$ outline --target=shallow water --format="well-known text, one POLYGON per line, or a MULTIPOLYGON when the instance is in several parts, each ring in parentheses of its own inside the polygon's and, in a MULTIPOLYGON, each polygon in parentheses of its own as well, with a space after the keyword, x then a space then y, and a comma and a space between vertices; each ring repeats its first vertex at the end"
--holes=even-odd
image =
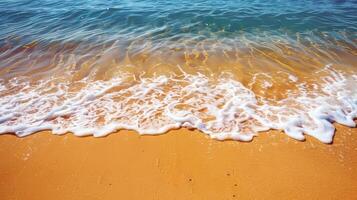
POLYGON ((0 113, 0 133, 12 133, 23 136, 42 130, 51 130, 56 134, 71 132, 77 135, 87 135, 102 136, 120 129, 132 129, 142 134, 157 134, 181 127, 198 129, 216 139, 250 140, 260 132, 272 129, 283 130, 287 135, 302 141, 305 133, 327 143, 332 141, 334 130, 333 121, 354 128, 357 115, 356 21, 357 3, 353 1, 242 1, 119 1, 62 1, 44 0, 34 1, 6 0, 0 2, 0 113))

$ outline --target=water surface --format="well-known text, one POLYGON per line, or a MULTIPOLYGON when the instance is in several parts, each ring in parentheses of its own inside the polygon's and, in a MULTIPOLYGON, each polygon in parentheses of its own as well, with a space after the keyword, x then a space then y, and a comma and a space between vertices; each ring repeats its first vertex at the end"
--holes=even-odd
POLYGON ((190 0, 176 1, 145 0, 139 1, 80 0, 76 1, 65 0, 61 1, 45 0, 32 1, 18 0, 5 0, 0 2, 0 84, 0 133, 12 133, 23 136, 43 130, 51 130, 56 134, 71 132, 77 135, 103 136, 120 129, 132 129, 142 134, 157 134, 181 127, 194 128, 208 134, 213 138, 224 139, 250 140, 261 131, 277 129, 296 139, 303 140, 305 133, 327 143, 332 141, 334 130, 333 121, 354 128, 357 115, 357 91, 356 42, 357 2, 332 0, 314 1, 271 0, 239 1, 190 0))

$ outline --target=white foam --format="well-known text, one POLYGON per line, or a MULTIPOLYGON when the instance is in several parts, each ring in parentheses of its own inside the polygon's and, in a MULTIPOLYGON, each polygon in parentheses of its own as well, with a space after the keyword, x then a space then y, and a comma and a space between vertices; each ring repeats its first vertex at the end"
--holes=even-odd
MULTIPOLYGON (((305 133, 325 143, 332 142, 335 128, 332 123, 336 122, 351 127, 356 127, 354 120, 357 116, 357 93, 355 87, 357 80, 357 76, 344 74, 335 70, 330 65, 321 70, 329 75, 322 77, 320 83, 314 83, 313 89, 307 89, 307 83, 298 83, 298 78, 292 75, 286 76, 290 81, 296 82, 299 93, 287 93, 287 98, 279 100, 272 105, 266 101, 258 101, 254 93, 231 76, 225 74, 215 79, 200 74, 192 75, 184 73, 180 76, 161 76, 150 78, 142 78, 133 83, 126 80, 128 75, 107 81, 92 81, 87 79, 74 83, 57 81, 53 79, 34 84, 25 79, 15 79, 8 82, 0 81, 0 133, 14 133, 19 136, 25 136, 43 130, 51 130, 55 134, 62 134, 70 132, 78 136, 92 135, 96 137, 100 137, 121 129, 134 130, 141 134, 158 134, 182 127, 198 129, 213 138, 221 140, 230 139, 245 141, 249 141, 261 131, 272 129, 282 130, 289 136, 298 140, 305 140, 305 133), (86 85, 76 91, 72 89, 75 84, 86 85)), ((269 88, 273 86, 271 82, 263 83, 262 88, 269 88)), ((248 86, 252 86, 260 76, 256 75, 248 86)))

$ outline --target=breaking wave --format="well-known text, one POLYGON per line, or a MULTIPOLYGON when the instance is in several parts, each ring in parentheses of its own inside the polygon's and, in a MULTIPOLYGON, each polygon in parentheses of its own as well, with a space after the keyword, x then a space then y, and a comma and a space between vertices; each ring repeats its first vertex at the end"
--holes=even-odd
POLYGON ((24 136, 43 130, 51 130, 55 134, 62 134, 70 132, 78 136, 91 135, 98 137, 103 136, 121 129, 127 129, 134 130, 141 134, 160 134, 172 129, 184 127, 191 129, 197 129, 213 138, 221 140, 230 139, 245 141, 249 141, 260 132, 272 129, 282 130, 287 135, 298 140, 304 140, 304 134, 312 136, 325 143, 332 142, 335 128, 332 123, 336 122, 351 127, 357 126, 353 119, 357 117, 357 76, 339 71, 328 65, 313 76, 320 77, 313 83, 300 82, 297 77, 285 73, 283 82, 289 82, 295 86, 296 90, 286 89, 285 97, 272 101, 268 98, 254 93, 253 88, 258 84, 267 90, 275 85, 269 78, 270 74, 256 74, 252 80, 246 86, 234 79, 230 73, 223 73, 216 77, 210 77, 199 73, 189 74, 183 71, 179 74, 136 78, 127 73, 109 80, 93 80, 85 79, 71 83, 53 78, 32 83, 25 78, 14 78, 6 82, 2 81, 0 88, 0 110, 2 114, 0 118, 0 133, 14 133, 19 136, 24 136), (257 81, 257 76, 265 76, 265 81, 261 83, 257 81))

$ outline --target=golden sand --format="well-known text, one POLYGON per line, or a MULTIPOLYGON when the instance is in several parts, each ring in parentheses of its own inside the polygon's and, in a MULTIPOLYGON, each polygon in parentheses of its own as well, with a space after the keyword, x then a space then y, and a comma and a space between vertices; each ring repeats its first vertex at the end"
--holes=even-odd
POLYGON ((333 145, 323 144, 310 137, 304 142, 299 142, 289 138, 283 134, 275 131, 263 133, 252 142, 248 143, 232 141, 217 141, 207 138, 204 134, 184 129, 174 131, 158 136, 141 136, 131 131, 121 131, 103 138, 83 137, 76 137, 72 135, 56 136, 44 131, 24 138, 19 138, 13 135, 0 135, 0 196, 2 200, 17 199, 119 199, 271 199, 357 199, 357 130, 337 125, 337 130, 333 145))

